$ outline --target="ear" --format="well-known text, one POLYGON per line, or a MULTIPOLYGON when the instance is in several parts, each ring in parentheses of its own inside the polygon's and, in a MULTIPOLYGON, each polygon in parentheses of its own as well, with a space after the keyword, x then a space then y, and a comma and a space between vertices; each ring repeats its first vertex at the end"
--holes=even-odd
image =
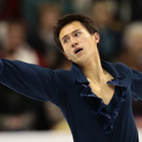
POLYGON ((66 53, 64 51, 63 54, 69 61, 70 59, 66 53))
POLYGON ((93 35, 94 39, 95 39, 96 43, 99 43, 100 39, 100 37, 99 33, 95 32, 93 35))

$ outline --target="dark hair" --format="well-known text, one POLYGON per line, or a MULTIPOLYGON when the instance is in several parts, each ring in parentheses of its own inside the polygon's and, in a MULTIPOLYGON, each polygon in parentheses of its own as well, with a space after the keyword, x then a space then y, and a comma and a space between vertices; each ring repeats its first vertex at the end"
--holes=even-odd
POLYGON ((59 51, 64 52, 60 41, 59 39, 59 35, 62 28, 66 25, 74 21, 78 21, 82 23, 84 27, 88 30, 90 34, 95 34, 93 33, 98 32, 98 29, 96 25, 93 20, 92 21, 89 17, 79 14, 70 14, 66 15, 58 19, 57 24, 56 22, 53 28, 54 38, 56 45, 59 50, 59 51))

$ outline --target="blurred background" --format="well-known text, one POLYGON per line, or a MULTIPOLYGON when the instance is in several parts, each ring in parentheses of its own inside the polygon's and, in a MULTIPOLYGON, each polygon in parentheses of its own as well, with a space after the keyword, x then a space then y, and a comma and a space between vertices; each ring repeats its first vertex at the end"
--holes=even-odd
MULTIPOLYGON (((0 58, 6 58, 11 60, 15 59, 25 61, 25 62, 37 64, 41 66, 53 69, 61 68, 69 70, 71 66, 71 62, 66 59, 56 48, 53 37, 52 28, 57 19, 64 14, 77 13, 85 14, 94 20, 98 26, 101 38, 99 48, 101 58, 114 63, 118 62, 122 62, 132 68, 142 72, 142 4, 142 0, 0 0, 0 58)), ((2 85, 0 85, 0 132, 15 131, 44 131, 42 130, 50 131, 57 130, 69 132, 70 131, 59 109, 54 105, 49 102, 40 102, 27 98, 16 93, 2 85)), ((133 110, 136 123, 138 129, 142 129, 142 102, 139 101, 135 102, 133 100, 133 110)))

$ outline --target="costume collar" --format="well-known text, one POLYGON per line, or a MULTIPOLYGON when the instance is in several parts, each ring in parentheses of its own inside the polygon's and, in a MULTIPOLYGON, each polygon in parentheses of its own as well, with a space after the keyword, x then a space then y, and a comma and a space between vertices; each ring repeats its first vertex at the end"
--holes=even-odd
MULTIPOLYGON (((115 79, 118 78, 118 79, 121 78, 125 78, 125 76, 119 72, 118 73, 118 69, 115 68, 115 64, 105 61, 101 59, 101 63, 103 68, 111 74, 115 79)), ((82 83, 89 84, 89 83, 86 77, 82 71, 77 64, 73 63, 72 66, 71 70, 74 74, 76 78, 76 80, 80 83, 82 83)))
POLYGON ((82 83, 89 84, 89 83, 86 77, 82 71, 79 67, 78 65, 73 62, 72 65, 71 71, 73 72, 75 76, 77 81, 80 83, 82 83))

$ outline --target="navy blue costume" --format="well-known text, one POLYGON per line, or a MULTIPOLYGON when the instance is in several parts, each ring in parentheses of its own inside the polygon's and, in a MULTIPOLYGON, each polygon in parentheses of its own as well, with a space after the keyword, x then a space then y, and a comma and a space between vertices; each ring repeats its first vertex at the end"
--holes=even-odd
POLYGON ((55 104, 60 108, 66 119, 70 127, 73 136, 74 142, 138 142, 138 133, 135 124, 133 116, 131 104, 132 102, 132 95, 136 99, 142 99, 142 74, 135 70, 129 68, 122 63, 118 63, 114 64, 101 60, 102 65, 104 69, 110 73, 114 78, 106 83, 111 84, 116 86, 114 94, 109 104, 107 105, 104 104, 101 98, 97 97, 91 90, 89 83, 85 76, 79 67, 75 64, 74 62, 70 71, 59 69, 54 71, 49 69, 38 66, 37 65, 29 64, 19 61, 11 61, 4 59, 0 59, 0 82, 6 86, 19 93, 28 97, 41 101, 50 101, 55 104))

